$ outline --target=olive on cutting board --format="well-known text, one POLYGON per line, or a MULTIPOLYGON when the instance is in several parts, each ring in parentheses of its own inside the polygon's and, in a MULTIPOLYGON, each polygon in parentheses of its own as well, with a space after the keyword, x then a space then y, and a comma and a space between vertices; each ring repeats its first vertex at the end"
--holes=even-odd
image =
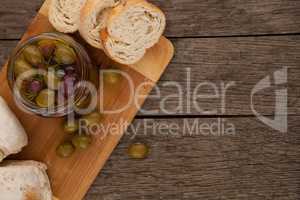
POLYGON ((63 125, 63 128, 64 132, 69 133, 76 133, 79 129, 79 127, 78 120, 74 120, 70 121, 66 120, 63 125))
POLYGON ((63 158, 66 158, 71 156, 75 151, 75 149, 71 142, 65 142, 61 144, 57 147, 56 151, 57 155, 63 158))
POLYGON ((102 115, 100 113, 96 112, 93 112, 89 114, 81 117, 80 120, 83 120, 86 126, 92 126, 92 125, 100 123, 102 119, 102 115))
POLYGON ((92 142, 92 138, 90 136, 86 135, 75 135, 72 139, 72 144, 78 149, 86 149, 90 146, 92 142))

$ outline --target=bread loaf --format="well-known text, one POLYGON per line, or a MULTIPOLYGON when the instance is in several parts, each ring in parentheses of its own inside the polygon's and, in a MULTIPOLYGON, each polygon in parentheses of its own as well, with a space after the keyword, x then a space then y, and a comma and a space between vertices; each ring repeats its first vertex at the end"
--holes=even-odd
POLYGON ((54 27, 57 31, 65 33, 72 33, 77 31, 79 26, 80 12, 86 1, 87 0, 52 0, 49 9, 49 14, 48 12, 50 22, 54 27))
POLYGON ((22 149, 24 147, 28 144, 28 138, 26 133, 23 127, 12 111, 10 109, 3 98, 1 96, 0 99, 0 128, 1 126, 0 133, 0 162, 9 155, 19 153, 22 149))
POLYGON ((42 163, 37 162, 33 161, 7 161, 0 165, 0 189, 1 199, 6 200, 34 200, 32 199, 39 200, 52 200, 52 193, 50 183, 46 171, 47 167, 42 163))
POLYGON ((117 7, 113 8, 107 20, 107 28, 101 31, 101 40, 102 40, 105 52, 113 59, 118 62, 125 64, 133 64, 140 60, 144 55, 147 49, 151 47, 158 42, 165 29, 166 23, 166 17, 160 9, 144 0, 127 0, 127 2, 119 5, 117 7))
POLYGON ((102 49, 103 48, 101 39, 100 38, 100 31, 106 27, 108 17, 112 8, 121 3, 124 0, 87 0, 85 5, 81 11, 80 22, 79 31, 81 35, 91 46, 102 49))

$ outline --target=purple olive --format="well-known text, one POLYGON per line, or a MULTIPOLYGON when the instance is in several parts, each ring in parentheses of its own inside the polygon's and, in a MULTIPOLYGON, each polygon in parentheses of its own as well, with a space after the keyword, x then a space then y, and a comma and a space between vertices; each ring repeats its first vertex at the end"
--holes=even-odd
POLYGON ((42 83, 41 82, 37 80, 33 80, 29 85, 29 88, 30 92, 34 93, 38 93, 42 88, 42 83))
POLYGON ((71 75, 75 74, 76 72, 76 66, 72 65, 69 65, 65 67, 65 70, 66 74, 71 75))
POLYGON ((51 57, 53 54, 56 48, 56 45, 54 41, 50 40, 42 40, 38 42, 38 45, 41 52, 46 59, 52 58, 51 57))

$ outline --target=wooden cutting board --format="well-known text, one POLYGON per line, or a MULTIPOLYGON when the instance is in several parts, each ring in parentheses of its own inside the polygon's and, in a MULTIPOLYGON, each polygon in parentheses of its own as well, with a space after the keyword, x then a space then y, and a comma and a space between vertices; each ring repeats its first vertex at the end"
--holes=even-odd
MULTIPOLYGON (((88 150, 82 151, 78 151, 70 158, 66 159, 62 159, 57 156, 55 152, 57 146, 65 139, 66 135, 62 129, 63 118, 44 118, 22 112, 16 105, 14 101, 6 79, 7 67, 5 65, 0 74, 0 95, 4 97, 25 128, 29 136, 30 143, 21 154, 12 158, 17 159, 29 159, 41 161, 47 164, 54 195, 61 200, 78 200, 82 199, 114 149, 125 131, 127 127, 123 126, 113 132, 101 132, 101 135, 94 137, 93 144, 88 150)), ((136 103, 130 100, 127 109, 117 114, 106 114, 101 122, 103 127, 108 127, 113 123, 122 125, 126 122, 130 123, 133 119, 149 93, 164 71, 174 54, 174 49, 170 41, 163 37, 160 39, 159 43, 149 50, 143 59, 139 62, 131 66, 124 66, 109 62, 101 51, 92 48, 85 44, 75 33, 74 38, 82 43, 86 48, 95 65, 99 65, 105 60, 106 63, 112 64, 128 74, 132 78, 135 92, 141 96, 136 103), (143 87, 136 88, 144 83, 143 87)), ((103 107, 107 110, 121 108, 130 98, 128 81, 122 79, 120 83, 112 86, 104 86, 103 91, 103 107)), ((41 9, 24 35, 22 40, 41 33, 55 31, 48 21, 47 15, 50 0, 46 0, 41 9)))

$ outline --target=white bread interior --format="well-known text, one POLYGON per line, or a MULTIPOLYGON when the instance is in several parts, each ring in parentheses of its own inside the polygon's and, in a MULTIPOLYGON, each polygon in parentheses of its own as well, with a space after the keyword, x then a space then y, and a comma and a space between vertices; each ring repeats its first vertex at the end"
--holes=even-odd
POLYGON ((52 0, 50 4, 49 11, 48 16, 49 14, 49 20, 50 22, 57 31, 65 33, 72 33, 77 31, 79 26, 80 12, 86 1, 87 0, 52 0))
POLYGON ((108 20, 106 29, 102 31, 101 36, 105 52, 113 59, 118 62, 124 64, 133 64, 140 60, 144 55, 147 49, 151 47, 158 42, 165 29, 166 23, 166 17, 160 9, 144 0, 129 0, 125 3, 121 4, 114 8, 113 8, 108 20))
POLYGON ((6 161, 0 165, 0 189, 1 199, 12 200, 24 200, 31 199, 48 200, 52 200, 52 193, 49 179, 46 172, 47 167, 42 163, 37 162, 33 161, 6 161))
POLYGON ((85 5, 84 6, 81 11, 80 22, 79 30, 80 34, 85 40, 88 43, 92 46, 96 48, 102 49, 103 48, 101 39, 100 38, 100 31, 106 27, 107 20, 110 13, 111 9, 123 1, 124 0, 87 0, 85 5))

